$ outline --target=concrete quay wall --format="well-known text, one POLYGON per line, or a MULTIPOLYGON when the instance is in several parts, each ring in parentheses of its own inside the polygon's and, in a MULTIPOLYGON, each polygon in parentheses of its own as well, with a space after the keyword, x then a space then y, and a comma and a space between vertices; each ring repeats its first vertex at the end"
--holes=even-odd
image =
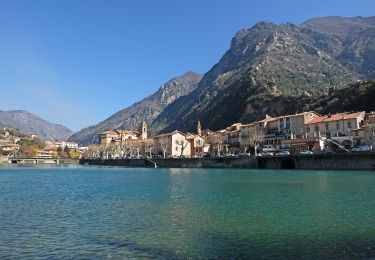
POLYGON ((295 169, 318 170, 375 170, 375 153, 348 153, 346 154, 324 154, 302 155, 281 156, 259 157, 257 159, 257 164, 258 168, 269 169, 295 169))
POLYGON ((362 153, 360 154, 350 153, 348 154, 325 154, 303 155, 280 156, 239 158, 198 158, 170 159, 154 159, 150 160, 144 159, 81 159, 79 163, 83 165, 114 166, 137 167, 155 167, 155 162, 157 167, 166 168, 246 168, 253 169, 257 168, 264 169, 295 169, 318 170, 375 170, 375 153, 362 153))
POLYGON ((247 158, 182 158, 172 159, 174 158, 162 159, 154 159, 150 160, 144 159, 81 159, 79 163, 83 165, 115 166, 138 167, 154 167, 156 162, 157 167, 166 168, 256 168, 256 160, 252 157, 247 158))

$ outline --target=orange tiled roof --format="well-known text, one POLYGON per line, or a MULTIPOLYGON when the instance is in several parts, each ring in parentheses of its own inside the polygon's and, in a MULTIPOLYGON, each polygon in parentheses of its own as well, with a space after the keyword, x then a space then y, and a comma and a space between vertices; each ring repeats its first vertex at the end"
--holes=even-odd
POLYGON ((169 133, 160 134, 156 136, 154 136, 154 138, 165 137, 163 136, 168 136, 178 133, 184 136, 186 136, 185 134, 177 130, 174 131, 169 133))
POLYGON ((347 112, 339 113, 331 115, 326 115, 316 118, 313 119, 308 122, 308 124, 316 124, 320 123, 325 122, 339 121, 345 119, 354 119, 364 113, 363 111, 361 112, 349 113, 347 112))

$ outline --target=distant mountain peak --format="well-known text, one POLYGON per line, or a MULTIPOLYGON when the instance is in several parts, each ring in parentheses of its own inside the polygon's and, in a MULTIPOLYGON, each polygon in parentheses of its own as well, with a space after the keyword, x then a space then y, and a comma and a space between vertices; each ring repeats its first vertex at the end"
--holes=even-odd
POLYGON ((7 127, 16 128, 26 132, 32 133, 43 139, 54 140, 66 140, 73 132, 69 129, 61 125, 57 124, 52 124, 48 122, 40 117, 28 111, 24 110, 8 110, 6 111, 0 111, 0 126, 7 127))
POLYGON ((353 34, 359 33, 361 31, 371 28, 375 28, 375 16, 367 17, 360 17, 362 16, 352 17, 329 16, 327 17, 322 17, 312 18, 308 20, 301 24, 302 27, 308 27, 313 29, 319 32, 327 34, 337 36, 335 37, 345 38, 353 34))

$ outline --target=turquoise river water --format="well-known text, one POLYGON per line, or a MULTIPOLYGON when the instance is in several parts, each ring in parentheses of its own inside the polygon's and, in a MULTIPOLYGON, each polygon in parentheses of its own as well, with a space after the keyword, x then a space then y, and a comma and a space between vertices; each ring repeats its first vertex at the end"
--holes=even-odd
POLYGON ((222 169, 145 169, 80 167, 0 167, 0 259, 197 259, 302 258, 310 259, 323 258, 375 258, 375 171, 361 171, 238 170, 222 169))

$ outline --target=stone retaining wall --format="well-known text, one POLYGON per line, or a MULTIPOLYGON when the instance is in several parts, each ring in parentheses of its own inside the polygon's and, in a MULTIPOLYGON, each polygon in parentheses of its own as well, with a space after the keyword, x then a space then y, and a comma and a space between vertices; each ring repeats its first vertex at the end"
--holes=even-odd
POLYGON ((295 169, 328 170, 375 170, 375 153, 349 153, 347 154, 325 154, 303 155, 282 156, 264 157, 258 157, 257 162, 258 168, 271 169, 295 169))
POLYGON ((154 159, 150 160, 140 159, 81 159, 79 164, 88 165, 113 166, 141 167, 154 167, 154 163, 156 163, 157 167, 168 168, 256 168, 256 160, 252 157, 247 158, 198 158, 170 159, 154 159))
POLYGON ((250 168, 273 169, 289 169, 334 170, 375 170, 375 153, 352 153, 348 154, 325 154, 303 155, 279 156, 262 157, 236 158, 199 158, 177 159, 154 159, 150 160, 138 159, 81 159, 79 163, 86 165, 116 166, 137 167, 154 167, 156 162, 157 167, 168 168, 250 168))

